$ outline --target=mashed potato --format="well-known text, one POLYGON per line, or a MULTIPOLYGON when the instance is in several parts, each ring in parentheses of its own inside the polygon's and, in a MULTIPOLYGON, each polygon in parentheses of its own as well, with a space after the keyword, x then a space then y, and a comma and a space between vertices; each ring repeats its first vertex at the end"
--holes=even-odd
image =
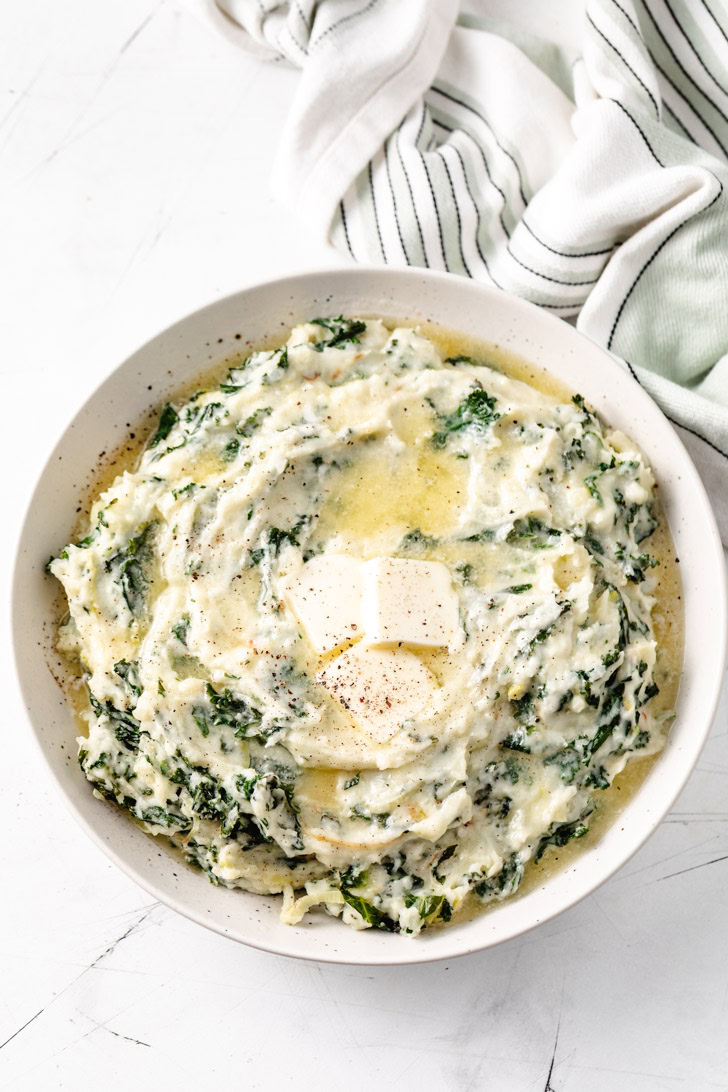
POLYGON ((594 801, 632 757, 658 751, 664 739, 651 707, 657 647, 652 625, 654 559, 644 548, 656 526, 651 469, 626 436, 607 430, 579 395, 566 404, 469 357, 447 357, 418 331, 342 317, 299 325, 279 350, 254 353, 219 386, 166 409, 135 471, 122 474, 93 504, 87 536, 49 563, 68 597, 69 615, 59 635, 62 650, 80 660, 88 687, 88 736, 79 739, 81 767, 98 792, 130 812, 152 834, 166 834, 217 884, 283 895, 282 919, 293 923, 317 905, 353 927, 377 927, 411 934, 450 917, 467 898, 488 902, 516 891, 529 860, 586 832, 594 801))

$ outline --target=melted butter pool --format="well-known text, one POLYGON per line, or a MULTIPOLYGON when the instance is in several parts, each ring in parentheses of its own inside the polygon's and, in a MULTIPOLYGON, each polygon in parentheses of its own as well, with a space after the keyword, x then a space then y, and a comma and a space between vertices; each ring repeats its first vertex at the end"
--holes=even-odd
POLYGON ((407 533, 417 528, 424 536, 438 537, 450 534, 455 530, 467 500, 468 463, 446 452, 438 452, 429 445, 418 443, 409 445, 399 452, 382 451, 378 444, 339 472, 319 514, 316 536, 322 540, 336 536, 343 546, 365 559, 384 553, 394 553, 407 533))

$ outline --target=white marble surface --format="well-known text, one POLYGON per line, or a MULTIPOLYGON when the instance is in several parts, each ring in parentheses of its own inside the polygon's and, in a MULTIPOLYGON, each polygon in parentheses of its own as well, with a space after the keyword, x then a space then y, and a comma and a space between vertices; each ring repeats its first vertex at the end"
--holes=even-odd
MULTIPOLYGON (((0 891, 0 1086, 3 1090, 200 1088, 411 1089, 583 1092, 728 1089, 728 700, 725 695, 710 741, 687 789, 649 844, 599 892, 568 913, 524 938, 469 959, 403 970, 316 966, 247 950, 187 922, 146 895, 113 867, 76 827, 48 782, 29 739, 6 650, 0 811, 3 879, 0 891)), ((0 7, 0 322, 5 490, 12 498, 0 572, 6 592, 12 544, 26 496, 52 442, 84 391, 142 340, 186 311, 257 278, 339 261, 267 196, 268 167, 296 76, 279 65, 248 58, 203 27, 175 0, 99 3, 92 0, 25 0, 0 7)))

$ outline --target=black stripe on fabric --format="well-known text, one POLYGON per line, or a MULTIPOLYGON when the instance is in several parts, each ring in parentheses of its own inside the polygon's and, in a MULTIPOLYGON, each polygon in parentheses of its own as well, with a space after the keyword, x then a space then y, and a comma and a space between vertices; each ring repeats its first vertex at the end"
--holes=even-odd
POLYGON ((434 153, 439 156, 442 162, 449 184, 456 215, 458 228, 458 245, 463 266, 468 276, 472 278, 472 273, 468 266, 464 255, 462 241, 462 223, 455 188, 452 179, 444 154, 439 149, 434 153))
POLYGON ((301 21, 306 29, 309 33, 311 28, 306 18, 298 0, 295 0, 295 7, 301 21))
POLYGON ((343 24, 364 14, 380 3, 380 0, 369 0, 369 2, 361 8, 337 20, 323 31, 310 46, 310 50, 315 49, 322 40, 343 24))
MULTIPOLYGON (((295 36, 289 26, 285 26, 290 37, 294 43, 305 56, 308 56, 308 49, 299 41, 297 36, 295 36)), ((310 28, 301 8, 299 3, 296 1, 294 5, 295 10, 307 33, 310 33, 310 28)))
POLYGON ((711 441, 691 427, 686 425, 665 413, 665 415, 672 423, 689 432, 696 437, 700 439, 718 454, 728 459, 728 454, 718 447, 711 441))
POLYGON ((356 261, 356 258, 351 243, 349 235, 344 203, 343 198, 340 203, 340 208, 345 237, 348 249, 352 258, 356 261))
POLYGON ((399 134, 404 123, 404 119, 397 130, 395 139, 400 162, 409 193, 423 254, 426 267, 429 267, 429 261, 425 244, 422 230, 411 184, 399 143, 399 134))
MULTIPOLYGON (((687 97, 653 57, 653 64, 657 70, 672 89, 687 106, 690 111, 711 135, 720 149, 723 151, 724 155, 728 158, 728 151, 709 124, 704 119, 687 97)), ((701 146, 696 139, 695 143, 701 146)))
POLYGON ((384 146, 384 159, 386 172, 389 186, 391 193, 394 216, 396 226, 399 239, 405 259, 408 265, 411 264, 402 233, 398 213, 394 187, 392 181, 389 164, 388 153, 388 148, 389 140, 386 140, 384 146))
POLYGON ((723 184, 711 171, 710 173, 719 186, 719 191, 707 205, 682 221, 670 232, 644 264, 635 278, 621 303, 614 320, 606 347, 610 350, 613 341, 617 326, 625 307, 633 291, 644 273, 666 245, 683 226, 692 220, 695 216, 703 214, 709 210, 723 194, 723 184))
POLYGON ((488 262, 482 250, 480 243, 480 238, 481 218, 480 209, 475 199, 470 186, 467 175, 467 170, 462 155, 457 147, 451 146, 454 152, 457 156, 461 165, 466 189, 476 214, 476 226, 475 241, 477 250, 481 260, 488 275, 493 282, 499 288, 503 287, 495 278, 491 272, 488 262))
POLYGON ((717 29, 724 39, 728 42, 728 35, 709 6, 706 0, 701 0, 701 2, 715 24, 717 29))
POLYGON ((634 70, 623 55, 594 22, 587 10, 586 15, 587 20, 596 32, 621 60, 625 66, 632 74, 637 81, 648 95, 655 109, 656 118, 659 120, 660 116, 660 111, 657 102, 647 86, 641 79, 634 70))
MULTIPOLYGON (((528 271, 555 283, 567 286, 575 286, 592 284, 596 283, 598 276, 588 281, 572 282, 560 280, 546 275, 532 269, 519 260, 512 251, 509 242, 507 248, 508 252, 515 261, 528 271)), ((470 136, 480 151, 489 180, 492 181, 482 149, 476 140, 465 130, 460 129, 454 130, 433 116, 434 124, 448 133, 461 132, 465 135, 470 136)), ((477 218, 480 225, 480 213, 477 204, 474 200, 469 185, 463 160, 458 149, 452 144, 450 145, 458 156, 463 167, 463 172, 467 189, 476 210, 477 218)), ((486 269, 493 280, 497 284, 491 273, 481 249, 478 237, 476 235, 476 242, 480 256, 486 269)), ((568 258, 573 256, 554 250, 545 244, 540 244, 555 253, 568 258)), ((510 240, 510 235, 503 221, 502 212, 499 218, 507 238, 510 240)), ((615 247, 611 247, 602 251, 592 252, 596 254, 610 253, 615 247)), ((501 195, 505 202, 505 193, 493 182, 494 187, 501 195)), ((528 226, 524 224, 532 235, 540 242, 528 226)), ((582 254, 575 257, 584 257, 593 255, 582 254)))
POLYGON ((667 101, 663 99, 663 106, 666 112, 669 113, 672 118, 682 130, 688 139, 693 143, 697 145, 697 141, 671 107, 667 101))
POLYGON ((577 259, 595 256, 601 256, 612 252, 616 248, 617 244, 611 246, 603 249, 575 254, 571 254, 557 249, 551 246, 539 238, 522 216, 520 222, 538 243, 548 251, 559 256, 570 259, 577 259))
POLYGON ((644 38, 641 30, 626 10, 615 0, 610 0, 613 4, 622 14, 638 35, 645 45, 644 38))
POLYGON ((438 207, 431 179, 425 158, 425 153, 421 153, 422 163, 430 191, 437 222, 444 267, 446 271, 450 271, 447 261, 445 250, 444 239, 442 231, 442 226, 438 207))
POLYGON ((506 238, 510 238, 510 232, 503 218, 503 210, 507 204, 507 199, 505 193, 494 180, 489 169, 483 148, 473 134, 463 128, 453 128, 436 119, 433 114, 433 122, 448 133, 458 132, 469 138, 475 146, 479 153, 489 182, 500 195, 502 199, 503 204, 499 213, 499 219, 506 238))
POLYGON ((368 165, 368 176, 376 228, 378 238, 383 260, 387 265, 387 258, 381 233, 374 189, 372 165, 371 160, 368 165))
POLYGON ((653 158, 661 168, 665 166, 655 152, 641 127, 622 103, 619 100, 613 99, 609 100, 620 109, 629 119, 640 134, 645 144, 653 158))
POLYGON ((422 106, 422 117, 415 142, 415 146, 419 152, 420 149, 420 142, 423 132, 427 115, 427 108, 423 99, 422 106))
MULTIPOLYGON (((664 416, 675 425, 687 431, 702 441, 720 455, 728 459, 728 454, 721 449, 711 441, 691 427, 684 424, 671 416, 662 410, 664 416)), ((646 389, 637 375, 630 361, 623 358, 626 364, 632 377, 642 389, 646 389)))
POLYGON ((486 119, 481 113, 468 103, 445 91, 434 82, 430 90, 437 93, 474 114, 486 127, 491 133, 495 142, 502 152, 510 159, 514 166, 518 175, 519 183, 519 192, 524 205, 528 204, 523 187, 523 180, 520 168, 518 163, 514 157, 500 142, 494 130, 486 119))
POLYGON ((290 28, 287 27, 285 28, 289 38, 304 56, 307 57, 308 53, 307 49, 302 45, 294 35, 290 28))
POLYGON ((445 270, 449 272, 445 250, 444 241, 440 216, 431 179, 427 166, 425 156, 426 153, 420 149, 419 145, 424 129, 425 123, 427 116, 427 108, 423 100, 422 108, 423 110, 422 119, 415 143, 415 146, 420 153, 421 161, 430 191, 437 222, 443 263, 445 270))
MULTIPOLYGON (((704 71, 715 84, 723 94, 728 95, 728 91, 718 80, 708 68, 692 42, 677 18, 669 0, 663 0, 675 24, 698 62, 704 71)), ((714 102, 713 106, 717 109, 714 102)))
MULTIPOLYGON (((708 96, 700 88, 681 63, 667 40, 645 0, 641 0, 642 6, 649 17, 657 33, 663 42, 677 67, 695 89, 716 112, 728 123, 728 118, 708 96)), ((721 141, 711 126, 705 120, 695 106, 675 83, 652 55, 653 64, 674 90, 683 100, 713 138, 728 159, 728 150, 721 141)))
POLYGON ((542 273, 530 267, 520 260, 513 252, 509 241, 506 249, 511 257, 523 268, 534 275, 550 282, 565 286, 574 287, 592 285, 599 279, 599 276, 587 280, 576 282, 562 280, 542 273))

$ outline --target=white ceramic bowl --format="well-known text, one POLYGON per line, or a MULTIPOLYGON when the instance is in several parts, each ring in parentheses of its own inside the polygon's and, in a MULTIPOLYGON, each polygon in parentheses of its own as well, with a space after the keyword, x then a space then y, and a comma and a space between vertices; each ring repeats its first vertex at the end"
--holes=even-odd
POLYGON ((59 788, 88 834, 114 861, 153 896, 192 919, 236 940, 273 952, 327 961, 367 964, 420 962, 466 954, 514 937, 570 907, 613 874, 640 847, 672 805, 694 767, 714 716, 725 658, 726 630, 725 572, 721 544, 707 497, 692 463, 665 417, 629 374, 604 351, 563 322, 532 305, 459 277, 423 271, 357 268, 301 275, 257 286, 203 308, 158 335, 117 368, 87 400, 59 440, 34 492, 20 538, 14 584, 14 631, 18 672, 33 731, 59 788), (684 584, 685 659, 676 720, 665 749, 653 771, 613 825, 571 868, 520 898, 505 902, 472 920, 413 939, 371 930, 357 932, 320 913, 296 928, 279 923, 279 900, 213 887, 201 873, 186 868, 112 806, 95 799, 76 762, 75 720, 52 673, 55 581, 44 574, 44 563, 71 535, 80 486, 94 468, 99 453, 123 441, 126 422, 139 420, 149 408, 149 383, 157 401, 203 369, 251 342, 286 332, 293 325, 319 313, 379 315, 416 322, 426 319, 503 346, 545 367, 571 389, 583 393, 609 423, 637 439, 654 469, 679 557, 684 584))

